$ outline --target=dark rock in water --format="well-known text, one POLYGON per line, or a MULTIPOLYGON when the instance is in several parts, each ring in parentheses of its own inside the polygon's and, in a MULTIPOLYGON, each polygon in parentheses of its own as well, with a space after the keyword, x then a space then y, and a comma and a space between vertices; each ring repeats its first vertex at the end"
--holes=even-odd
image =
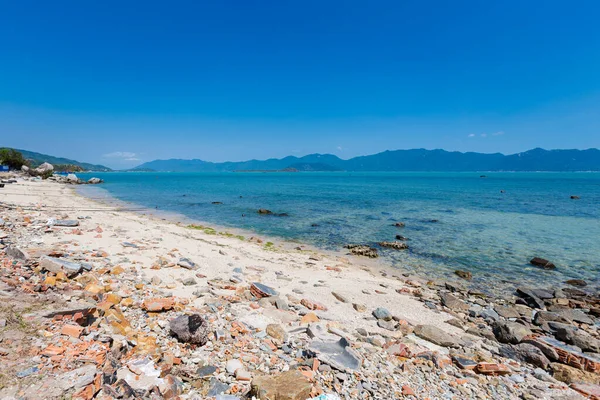
POLYGON ((517 293, 523 296, 535 296, 543 300, 555 298, 553 293, 549 291, 544 289, 528 288, 517 288, 517 293))
POLYGON ((219 205, 223 204, 223 203, 219 201, 215 201, 210 204, 219 205))
POLYGON ((99 184, 105 182, 102 179, 94 177, 92 177, 86 182, 89 184, 99 184))
POLYGON ((396 250, 401 250, 408 249, 408 245, 405 243, 397 241, 393 242, 390 242, 384 241, 378 243, 380 247, 390 248, 396 250))
POLYGON ((570 199, 576 200, 580 199, 580 197, 576 195, 572 195, 571 194, 570 199))
POLYGON ((170 321, 170 327, 171 333, 177 337, 179 341, 189 343, 203 345, 207 342, 209 332, 208 323, 203 317, 198 314, 194 314, 190 315, 182 315, 170 321))
POLYGON ((440 297, 443 305, 454 311, 459 311, 466 312, 469 310, 469 306, 463 301, 459 299, 453 295, 449 293, 440 293, 440 297))
POLYGON ((521 343, 517 345, 502 345, 500 348, 500 355, 504 357, 531 364, 536 366, 545 370, 550 366, 550 361, 538 347, 528 343, 521 343))
POLYGON ((583 297, 587 296, 587 293, 585 291, 575 288, 564 288, 563 291, 567 296, 568 297, 583 297))
POLYGON ((534 257, 534 258, 530 260, 530 264, 546 269, 555 269, 556 267, 554 264, 547 260, 539 257, 534 257))
POLYGON ((467 271, 457 270, 456 269, 454 273, 460 277, 467 280, 471 280, 472 278, 472 273, 467 271))
POLYGON ((587 286, 587 282, 585 280, 579 279, 571 279, 564 282, 566 283, 573 286, 583 287, 587 286))
POLYGON ((451 291, 452 292, 460 292, 465 291, 465 288, 459 284, 451 282, 445 282, 445 287, 446 289, 451 291))
POLYGON ((267 209, 260 209, 256 212, 258 212, 258 214, 270 215, 274 213, 273 212, 267 209))
POLYGON ((440 221, 437 219, 430 219, 432 220, 428 220, 428 222, 433 223, 437 223, 440 221))
POLYGON ((319 225, 315 223, 313 223, 312 222, 311 227, 318 227, 319 225))
POLYGON ((487 176, 485 175, 480 175, 480 178, 487 178, 487 176))
POLYGON ((287 217, 290 215, 287 213, 279 213, 277 214, 273 214, 280 217, 287 217))
POLYGON ((401 222, 397 222, 392 226, 399 227, 405 227, 405 223, 401 222))
POLYGON ((371 247, 366 245, 350 244, 345 246, 345 248, 349 249, 352 254, 360 256, 365 256, 371 258, 376 258, 378 257, 378 253, 377 249, 371 247))
POLYGON ((502 343, 518 344, 522 341, 524 337, 532 334, 531 330, 525 326, 521 324, 516 322, 502 321, 497 321, 492 324, 492 329, 495 336, 498 341, 502 343))
POLYGON ((396 235, 395 238, 396 240, 405 241, 410 240, 406 237, 401 235, 396 235))

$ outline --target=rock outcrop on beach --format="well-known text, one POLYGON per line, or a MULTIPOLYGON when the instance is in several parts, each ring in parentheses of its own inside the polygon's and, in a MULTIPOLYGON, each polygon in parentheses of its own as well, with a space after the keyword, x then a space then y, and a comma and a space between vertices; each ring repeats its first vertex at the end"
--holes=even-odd
MULTIPOLYGON (((6 194, 2 201, 11 203, 14 208, 0 208, 0 339, 0 398, 165 399, 274 399, 317 400, 421 398, 566 399, 589 398, 600 390, 599 333, 600 297, 594 285, 553 288, 520 288, 508 298, 490 298, 468 287, 470 281, 439 282, 354 264, 344 257, 297 250, 266 251, 260 241, 215 234, 113 209, 104 214, 86 212, 87 200, 73 197, 66 186, 55 182, 38 180, 29 182, 19 181, 14 190, 24 195, 6 194), (39 187, 56 189, 61 195, 47 199, 42 206, 39 187)), ((354 245, 348 249, 369 253, 370 246, 354 245)))
POLYGON ((351 254, 355 255, 368 257, 371 258, 377 258, 379 255, 377 249, 366 245, 353 244, 349 244, 344 247, 350 250, 351 254))

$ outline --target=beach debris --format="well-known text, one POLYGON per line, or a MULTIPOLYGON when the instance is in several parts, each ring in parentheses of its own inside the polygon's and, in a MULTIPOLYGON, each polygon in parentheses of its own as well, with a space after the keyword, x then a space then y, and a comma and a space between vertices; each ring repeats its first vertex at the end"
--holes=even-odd
POLYGON ((80 222, 77 220, 54 220, 53 225, 53 226, 60 227, 76 227, 80 225, 80 222))
POLYGON ((357 353, 350 347, 350 343, 344 338, 339 339, 337 342, 324 341, 319 338, 312 341, 309 345, 308 349, 316 354, 318 359, 336 369, 345 372, 350 372, 358 370, 361 365, 361 360, 357 353))
POLYGON ((156 312, 171 310, 174 306, 174 300, 171 298, 152 298, 143 300, 142 307, 145 311, 156 312))
POLYGON ((43 256, 39 262, 39 266, 44 269, 50 272, 57 274, 61 272, 65 274, 69 278, 74 276, 80 273, 83 268, 81 264, 68 261, 52 257, 47 256, 43 256))
POLYGON ((177 263, 177 265, 183 268, 191 270, 197 268, 197 266, 194 262, 187 258, 180 258, 177 263))
POLYGON ((258 282, 253 282, 250 287, 250 291, 255 297, 259 298, 263 298, 267 297, 276 296, 278 295, 277 291, 270 287, 258 282))
POLYGON ((11 258, 20 260, 25 261, 29 260, 30 256, 27 252, 17 247, 12 246, 8 246, 5 251, 6 255, 11 258))

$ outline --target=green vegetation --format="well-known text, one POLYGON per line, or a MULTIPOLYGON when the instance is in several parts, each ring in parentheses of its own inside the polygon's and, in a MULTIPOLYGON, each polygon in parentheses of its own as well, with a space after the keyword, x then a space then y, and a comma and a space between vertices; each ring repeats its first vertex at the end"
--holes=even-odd
POLYGON ((29 165, 28 161, 24 157, 22 153, 14 149, 8 148, 0 148, 0 164, 7 165, 11 169, 16 170, 20 170, 23 165, 29 165))
POLYGON ((0 150, 9 150, 15 152, 20 153, 25 161, 24 164, 34 168, 46 162, 50 163, 54 166, 54 170, 60 172, 70 172, 93 171, 111 171, 111 169, 105 166, 85 163, 70 159, 57 157, 39 153, 24 150, 7 148, 4 148, 0 150))
POLYGON ((199 230, 202 231, 207 234, 212 235, 218 235, 231 238, 236 238, 242 241, 245 241, 245 237, 241 235, 237 235, 227 232, 217 232, 214 228, 196 224, 190 224, 186 226, 189 229, 199 230))

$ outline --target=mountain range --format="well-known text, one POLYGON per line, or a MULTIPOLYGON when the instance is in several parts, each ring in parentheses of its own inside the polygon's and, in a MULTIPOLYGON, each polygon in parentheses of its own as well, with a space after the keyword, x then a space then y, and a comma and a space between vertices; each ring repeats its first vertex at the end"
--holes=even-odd
POLYGON ((331 154, 312 154, 301 157, 290 156, 280 159, 256 160, 216 163, 195 159, 179 159, 157 160, 144 163, 132 170, 183 172, 222 172, 245 171, 400 171, 450 171, 454 172, 471 171, 600 171, 600 149, 576 150, 546 150, 537 148, 525 152, 508 155, 497 153, 489 154, 470 152, 451 152, 443 150, 433 150, 419 149, 386 151, 372 155, 355 157, 345 160, 331 154))
POLYGON ((47 162, 53 165, 71 165, 79 167, 83 170, 88 171, 100 171, 105 172, 112 171, 111 169, 103 165, 98 165, 87 163, 65 158, 57 157, 49 155, 25 150, 15 149, 17 151, 21 153, 25 159, 26 159, 30 162, 33 167, 37 166, 45 162, 47 162))

